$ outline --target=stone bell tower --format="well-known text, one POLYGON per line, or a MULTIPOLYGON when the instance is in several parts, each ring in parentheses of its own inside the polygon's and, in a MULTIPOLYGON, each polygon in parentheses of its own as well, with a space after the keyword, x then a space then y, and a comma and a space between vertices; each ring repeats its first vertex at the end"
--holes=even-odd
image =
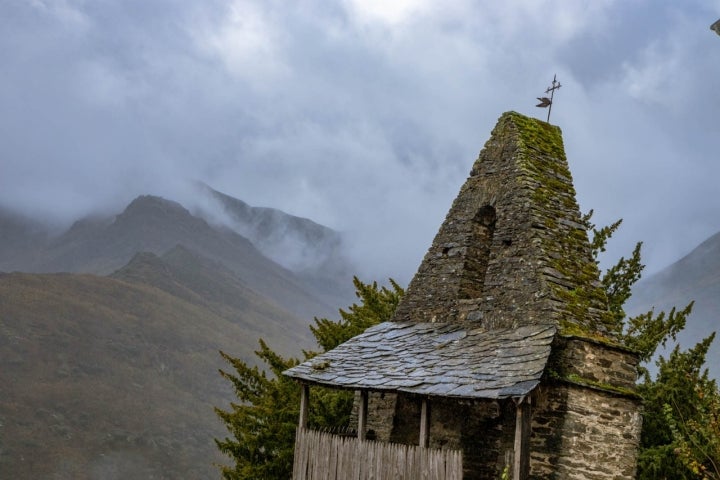
POLYGON ((509 111, 502 115, 455 200, 397 310, 393 321, 461 324, 467 329, 482 328, 491 336, 495 330, 552 324, 558 329, 541 385, 533 393, 530 478, 633 478, 641 422, 639 397, 635 392, 637 356, 621 345, 614 333, 613 322, 576 199, 559 127, 509 111))
MULTIPOLYGON (((448 213, 392 320, 372 327, 334 349, 284 372, 304 385, 305 392, 311 384, 356 391, 357 445, 377 447, 386 452, 399 444, 419 447, 392 464, 399 470, 412 471, 414 455, 460 452, 462 462, 432 478, 447 478, 447 471, 461 472, 463 479, 525 479, 633 480, 641 426, 640 399, 635 390, 638 356, 619 340, 577 202, 559 128, 514 112, 503 113, 448 213)), ((308 448, 298 462, 300 472, 311 471, 303 466, 325 461, 328 449, 308 448)), ((385 457, 375 455, 372 462, 380 468, 388 467, 385 457)))

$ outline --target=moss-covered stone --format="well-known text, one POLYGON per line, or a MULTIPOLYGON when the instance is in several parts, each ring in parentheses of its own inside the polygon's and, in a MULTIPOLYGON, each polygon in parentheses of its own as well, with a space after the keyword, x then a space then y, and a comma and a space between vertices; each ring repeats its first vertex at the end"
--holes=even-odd
POLYGON ((563 311, 558 323, 562 333, 607 339, 608 326, 612 324, 612 317, 607 308, 607 298, 599 282, 600 273, 592 257, 586 229, 582 224, 568 163, 565 155, 560 128, 539 120, 511 112, 506 114, 517 127, 519 135, 518 161, 524 173, 534 181, 536 186, 533 193, 533 206, 549 228, 559 229, 558 219, 563 219, 568 228, 564 229, 560 235, 541 235, 542 247, 546 252, 556 253, 547 257, 549 266, 560 273, 571 283, 577 284, 575 288, 568 288, 563 285, 551 283, 552 292, 559 302, 563 311))

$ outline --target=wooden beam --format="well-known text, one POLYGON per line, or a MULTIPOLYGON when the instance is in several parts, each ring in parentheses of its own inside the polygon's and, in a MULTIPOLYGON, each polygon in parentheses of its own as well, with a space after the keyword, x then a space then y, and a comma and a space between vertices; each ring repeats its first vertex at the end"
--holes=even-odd
POLYGON ((368 402, 368 390, 360 390, 360 402, 358 416, 358 439, 362 441, 366 439, 367 422, 368 402))
POLYGON ((420 428, 419 447, 427 447, 429 444, 429 429, 430 425, 429 418, 430 415, 428 401, 427 397, 422 398, 421 407, 420 428))
POLYGON ((309 407, 309 385, 305 384, 301 384, 300 412, 299 417, 299 428, 303 429, 307 428, 309 407))
POLYGON ((531 400, 529 396, 525 396, 515 400, 516 406, 516 417, 514 447, 513 476, 513 480, 527 480, 529 477, 529 439, 531 427, 531 407, 530 409, 531 400))

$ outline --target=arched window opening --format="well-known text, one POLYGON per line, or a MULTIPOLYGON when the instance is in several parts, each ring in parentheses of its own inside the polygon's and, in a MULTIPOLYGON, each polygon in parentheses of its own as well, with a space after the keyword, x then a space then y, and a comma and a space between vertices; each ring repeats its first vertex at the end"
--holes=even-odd
POLYGON ((478 210, 471 223, 471 231, 469 236, 464 267, 460 283, 459 298, 464 299, 477 298, 481 296, 484 284, 496 222, 496 213, 495 208, 489 205, 485 205, 478 210))

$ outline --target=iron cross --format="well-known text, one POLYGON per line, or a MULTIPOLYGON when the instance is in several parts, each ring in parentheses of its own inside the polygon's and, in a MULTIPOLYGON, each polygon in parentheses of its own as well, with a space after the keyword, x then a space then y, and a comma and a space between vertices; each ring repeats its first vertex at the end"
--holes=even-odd
POLYGON ((545 93, 550 95, 550 97, 536 97, 541 102, 535 106, 542 108, 548 108, 547 122, 549 123, 550 115, 552 107, 553 99, 554 95, 554 91, 560 88, 561 84, 556 79, 556 74, 554 76, 551 86, 546 89, 545 93))

